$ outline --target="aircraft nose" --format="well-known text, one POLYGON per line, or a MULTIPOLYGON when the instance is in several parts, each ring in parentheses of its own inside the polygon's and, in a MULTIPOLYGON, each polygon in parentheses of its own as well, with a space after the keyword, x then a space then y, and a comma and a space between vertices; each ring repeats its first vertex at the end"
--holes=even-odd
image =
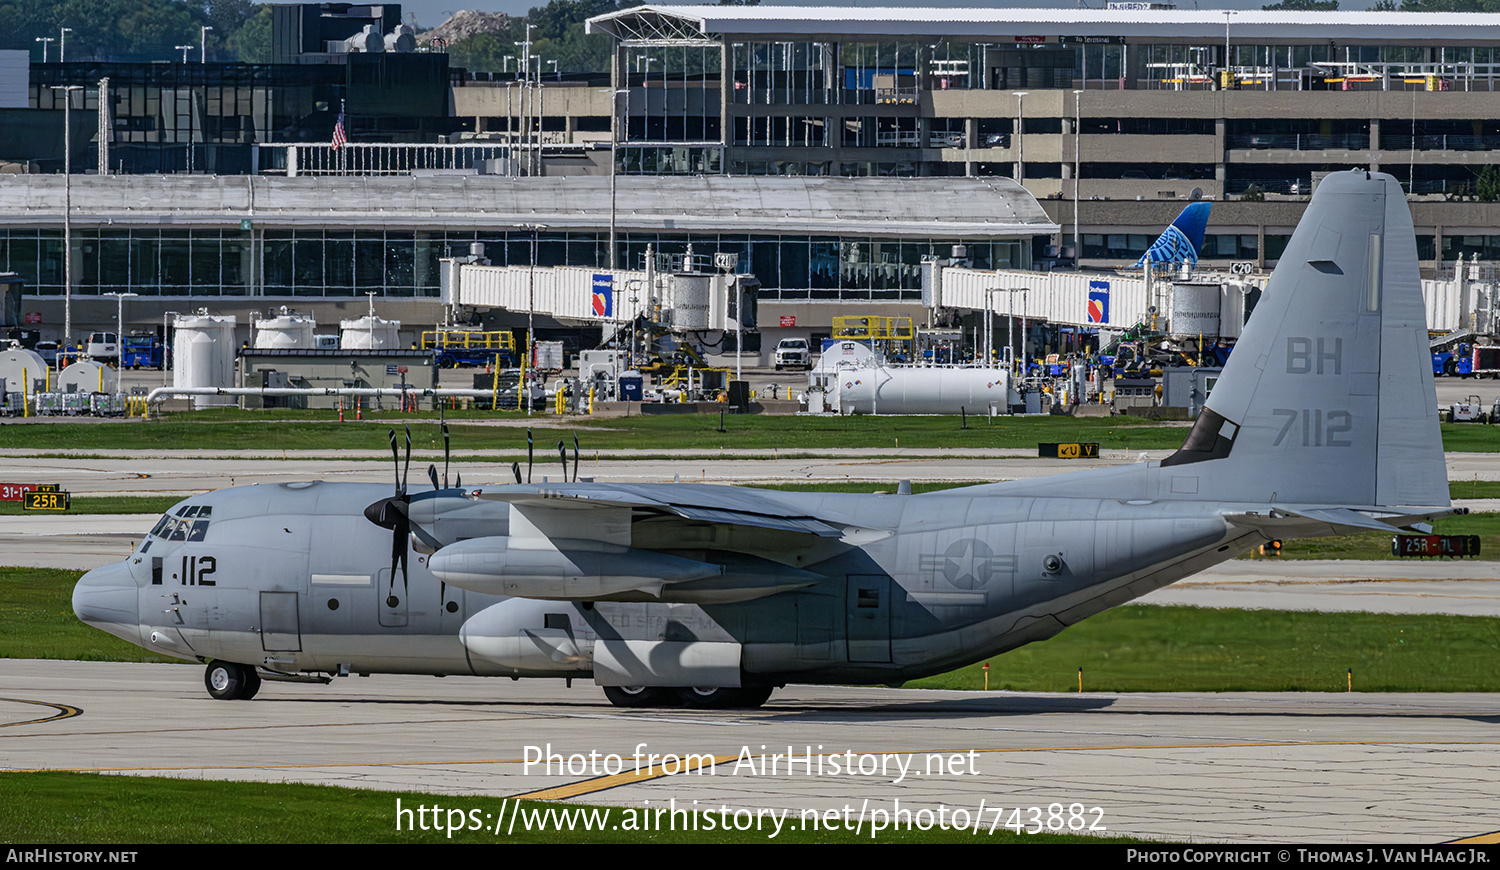
POLYGON ((134 642, 138 640, 139 625, 136 584, 124 561, 88 571, 79 581, 73 591, 72 603, 75 614, 83 622, 134 642))

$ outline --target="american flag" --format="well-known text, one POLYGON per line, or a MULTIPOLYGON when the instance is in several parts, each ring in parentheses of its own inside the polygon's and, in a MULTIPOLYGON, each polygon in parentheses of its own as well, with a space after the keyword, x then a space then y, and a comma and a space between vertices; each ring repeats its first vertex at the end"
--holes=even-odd
POLYGON ((332 150, 338 150, 348 142, 344 120, 344 106, 341 100, 340 114, 337 119, 332 138, 332 150))

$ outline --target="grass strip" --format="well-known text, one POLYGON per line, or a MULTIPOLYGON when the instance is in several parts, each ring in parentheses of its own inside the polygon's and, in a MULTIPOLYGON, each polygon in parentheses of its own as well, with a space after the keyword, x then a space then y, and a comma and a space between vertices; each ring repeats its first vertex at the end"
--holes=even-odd
MULTIPOLYGON (((67 514, 113 515, 124 514, 159 514, 183 500, 186 496, 72 496, 67 514)), ((0 516, 35 516, 56 515, 56 512, 25 510, 22 502, 0 502, 0 516)), ((149 529, 141 529, 143 534, 149 529)))
MULTIPOLYGON (((569 418, 562 429, 538 426, 533 429, 539 451, 550 449, 559 438, 571 443, 571 432, 577 430, 583 449, 749 449, 802 451, 856 448, 1035 448, 1039 442, 1095 441, 1107 449, 1176 449, 1186 436, 1184 426, 1131 418, 1083 418, 1049 417, 971 418, 966 429, 959 417, 832 417, 737 415, 724 418, 726 431, 720 433, 718 415, 677 415, 618 418, 569 418)), ((142 421, 91 423, 54 422, 0 427, 0 447, 54 451, 59 443, 78 450, 101 449, 177 450, 192 449, 277 451, 282 450, 347 449, 378 453, 389 451, 387 430, 407 425, 411 416, 339 423, 311 417, 305 420, 268 419, 253 412, 236 411, 142 421)), ((525 450, 525 433, 515 426, 476 425, 451 423, 454 450, 525 450)), ((414 449, 442 450, 440 426, 425 416, 410 424, 414 449)))
MULTIPOLYGON (((1492 666, 1500 652, 1500 619, 1456 616, 1215 609, 1175 606, 1128 605, 1091 617, 1045 642, 1031 644, 990 659, 989 688, 1036 692, 1077 692, 1081 667, 1084 692, 1346 692, 1352 671, 1352 687, 1359 692, 1492 692, 1500 690, 1500 673, 1492 666)), ((907 683, 907 688, 983 689, 983 662, 941 675, 907 683)))

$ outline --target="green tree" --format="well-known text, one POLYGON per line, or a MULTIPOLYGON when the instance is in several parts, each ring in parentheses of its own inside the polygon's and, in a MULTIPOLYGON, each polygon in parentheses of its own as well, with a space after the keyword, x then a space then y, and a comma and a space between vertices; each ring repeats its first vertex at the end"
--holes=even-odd
POLYGON ((1491 12, 1500 11, 1500 0, 1402 0, 1399 11, 1416 12, 1491 12))
MULTIPOLYGON (((451 65, 474 71, 500 71, 506 68, 505 57, 517 58, 521 50, 512 44, 512 39, 489 33, 478 33, 449 45, 448 52, 451 65)), ((510 65, 511 70, 516 68, 514 59, 510 65)))
POLYGON ((271 63, 271 22, 273 14, 271 5, 261 5, 255 9, 254 14, 224 40, 229 53, 241 62, 252 63, 271 63))
POLYGON ((1487 164, 1476 174, 1475 193, 1480 202, 1495 202, 1500 199, 1500 167, 1495 164, 1487 164))

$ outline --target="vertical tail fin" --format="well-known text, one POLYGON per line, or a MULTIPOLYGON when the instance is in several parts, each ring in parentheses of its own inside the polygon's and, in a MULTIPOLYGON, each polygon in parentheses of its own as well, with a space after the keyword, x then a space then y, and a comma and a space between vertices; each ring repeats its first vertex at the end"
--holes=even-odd
POLYGON ((1360 171, 1332 173, 1320 183, 1236 348, 1183 448, 1160 464, 1174 489, 1191 474, 1198 498, 1350 506, 1445 506, 1449 503, 1412 221, 1401 187, 1390 175, 1360 171))
POLYGON ((1166 229, 1134 265, 1139 269, 1149 260, 1152 264, 1164 265, 1197 264, 1202 248, 1206 226, 1211 208, 1211 202, 1195 202, 1189 204, 1166 229))

